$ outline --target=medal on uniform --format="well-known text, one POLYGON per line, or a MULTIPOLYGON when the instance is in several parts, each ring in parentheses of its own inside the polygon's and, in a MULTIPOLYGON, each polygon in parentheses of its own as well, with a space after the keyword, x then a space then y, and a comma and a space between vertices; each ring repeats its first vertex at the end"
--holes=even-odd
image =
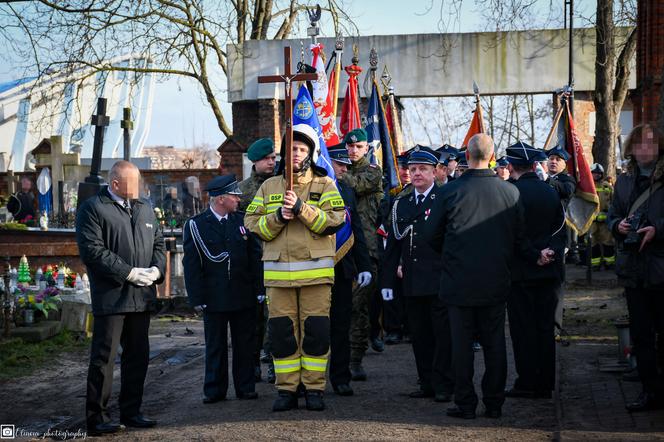
POLYGON ((425 215, 424 220, 427 221, 429 216, 431 212, 431 209, 430 208, 425 211, 425 215))
POLYGON ((239 229, 242 236, 244 240, 247 240, 247 234, 246 230, 244 226, 239 226, 239 229))

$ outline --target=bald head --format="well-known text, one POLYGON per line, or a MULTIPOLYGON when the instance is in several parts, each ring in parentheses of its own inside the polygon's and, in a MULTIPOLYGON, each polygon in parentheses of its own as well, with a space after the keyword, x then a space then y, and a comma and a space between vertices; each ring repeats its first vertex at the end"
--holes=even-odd
POLYGON ((468 162, 470 168, 487 168, 490 161, 494 153, 494 144, 492 138, 486 134, 481 133, 475 135, 469 140, 468 147, 468 162))
POLYGON ((108 175, 109 187, 112 192, 124 199, 137 199, 139 196, 139 185, 140 173, 138 168, 132 163, 127 161, 122 160, 115 163, 111 168, 108 175))

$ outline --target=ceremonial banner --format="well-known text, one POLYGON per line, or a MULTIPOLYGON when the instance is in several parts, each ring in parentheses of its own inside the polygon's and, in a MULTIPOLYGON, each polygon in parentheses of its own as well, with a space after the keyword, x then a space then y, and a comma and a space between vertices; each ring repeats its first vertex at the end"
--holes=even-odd
POLYGON ((344 137, 348 132, 361 127, 361 123, 358 96, 358 83, 357 76, 363 71, 360 67, 356 65, 345 66, 344 69, 349 76, 348 83, 341 112, 340 131, 341 136, 344 137))
POLYGON ((462 148, 467 148, 469 140, 475 135, 479 133, 483 133, 483 126, 481 108, 477 108, 473 111, 473 115, 470 126, 466 135, 461 145, 462 148))
MULTIPOLYGON (((323 168, 327 171, 327 175, 337 183, 336 176, 334 172, 318 118, 314 109, 314 105, 306 85, 302 85, 299 90, 298 95, 293 110, 293 125, 302 124, 308 125, 314 129, 319 137, 319 141, 320 151, 314 153, 313 159, 316 165, 323 168)), ((350 211, 346 208, 345 224, 336 234, 336 246, 335 263, 340 261, 353 245, 354 239, 351 228, 350 211)))
POLYGON ((319 43, 309 46, 312 53, 312 65, 316 70, 318 76, 317 80, 311 82, 313 94, 313 101, 326 144, 333 145, 339 144, 340 141, 336 129, 336 117, 333 112, 333 104, 330 99, 328 83, 323 60, 323 45, 319 43))
POLYGON ((385 193, 397 194, 402 188, 398 172, 398 168, 388 125, 376 82, 374 80, 368 108, 366 133, 367 131, 367 141, 370 147, 369 152, 371 159, 375 158, 378 165, 382 167, 384 179, 385 193))
POLYGON ((568 173, 575 179, 577 184, 575 193, 570 200, 566 212, 567 223, 580 235, 586 234, 599 211, 599 200, 589 165, 585 158, 583 147, 579 139, 569 107, 567 99, 562 99, 561 108, 558 113, 554 127, 547 143, 553 147, 558 145, 568 152, 570 157, 567 163, 568 173))

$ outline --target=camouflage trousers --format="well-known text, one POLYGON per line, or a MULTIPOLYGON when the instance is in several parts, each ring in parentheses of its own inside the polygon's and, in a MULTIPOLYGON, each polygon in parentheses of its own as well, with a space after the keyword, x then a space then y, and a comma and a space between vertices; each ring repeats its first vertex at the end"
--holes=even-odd
POLYGON ((361 288, 357 286, 353 289, 352 310, 350 332, 350 339, 351 355, 350 360, 351 364, 361 362, 368 348, 368 344, 370 333, 370 321, 369 308, 370 298, 378 288, 377 275, 377 269, 375 261, 372 258, 372 278, 371 282, 368 286, 361 288))

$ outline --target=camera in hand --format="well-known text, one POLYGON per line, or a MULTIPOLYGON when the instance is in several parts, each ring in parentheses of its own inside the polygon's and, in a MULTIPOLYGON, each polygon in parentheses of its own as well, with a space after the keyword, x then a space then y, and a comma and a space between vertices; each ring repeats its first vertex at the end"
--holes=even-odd
POLYGON ((640 212, 627 219, 630 224, 630 230, 625 239, 623 243, 624 249, 629 251, 633 251, 638 249, 643 238, 642 234, 637 233, 639 232, 637 231, 643 227, 643 216, 640 212))

